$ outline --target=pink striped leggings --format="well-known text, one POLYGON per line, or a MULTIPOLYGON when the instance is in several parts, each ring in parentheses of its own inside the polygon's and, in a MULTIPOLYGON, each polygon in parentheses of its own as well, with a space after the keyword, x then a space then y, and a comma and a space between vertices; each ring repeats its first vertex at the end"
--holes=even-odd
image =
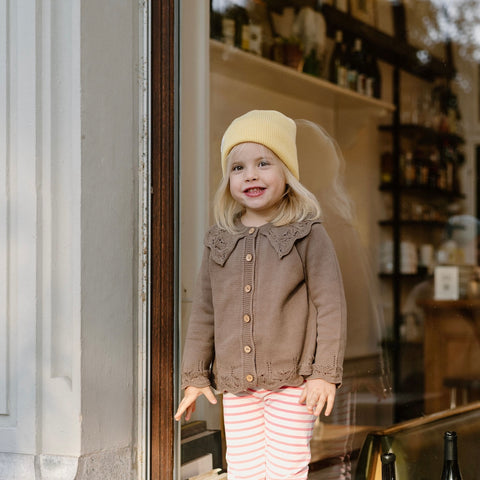
POLYGON ((238 394, 225 393, 223 397, 225 431, 227 447, 228 480, 307 480, 309 463, 311 458, 309 444, 312 436, 313 428, 316 417, 308 412, 305 405, 298 403, 303 387, 283 387, 277 390, 252 389, 238 394))

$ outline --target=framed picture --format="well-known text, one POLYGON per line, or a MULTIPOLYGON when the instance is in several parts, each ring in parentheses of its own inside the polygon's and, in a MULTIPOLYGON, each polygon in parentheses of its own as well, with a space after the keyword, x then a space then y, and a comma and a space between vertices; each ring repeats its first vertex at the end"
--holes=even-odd
POLYGON ((375 0, 350 0, 350 9, 352 16, 363 22, 373 26, 375 23, 375 16, 374 12, 375 4, 375 0))
POLYGON ((394 14, 393 8, 391 0, 376 0, 375 5, 375 27, 380 31, 388 35, 393 36, 395 35, 394 14))
POLYGON ((459 270, 458 266, 436 266, 434 272, 434 300, 459 300, 459 270))

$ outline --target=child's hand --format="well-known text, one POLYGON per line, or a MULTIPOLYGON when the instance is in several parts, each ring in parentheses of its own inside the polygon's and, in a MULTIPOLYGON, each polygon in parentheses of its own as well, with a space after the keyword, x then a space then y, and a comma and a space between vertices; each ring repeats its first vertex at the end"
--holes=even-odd
POLYGON ((178 422, 185 411, 185 420, 188 421, 195 410, 196 404, 196 400, 199 396, 203 394, 207 398, 210 403, 215 404, 217 403, 215 396, 210 388, 210 387, 197 388, 197 387, 190 386, 185 389, 184 397, 180 403, 177 411, 174 417, 178 422))
POLYGON ((312 379, 307 381, 298 403, 306 403, 307 409, 310 413, 319 416, 326 404, 324 415, 329 416, 333 408, 336 391, 336 385, 328 382, 322 379, 312 379))

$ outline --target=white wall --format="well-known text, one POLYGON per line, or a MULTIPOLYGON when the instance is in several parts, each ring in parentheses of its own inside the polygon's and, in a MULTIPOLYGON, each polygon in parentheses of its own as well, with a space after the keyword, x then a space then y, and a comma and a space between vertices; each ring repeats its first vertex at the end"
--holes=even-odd
POLYGON ((134 375, 137 253, 138 99, 139 5, 128 0, 102 1, 24 1, 0 0, 0 431, 0 479, 132 479, 132 452, 134 445, 134 375))

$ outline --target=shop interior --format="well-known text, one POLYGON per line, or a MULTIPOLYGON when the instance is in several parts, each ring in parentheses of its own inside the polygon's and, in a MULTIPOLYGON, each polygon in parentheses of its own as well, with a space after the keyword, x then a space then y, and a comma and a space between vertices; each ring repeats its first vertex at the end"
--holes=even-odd
MULTIPOLYGON (((325 226, 335 246, 343 276, 348 307, 348 332, 343 385, 338 391, 334 413, 328 418, 320 417, 314 430, 310 479, 380 479, 382 453, 395 453, 397 478, 440 479, 443 462, 443 433, 456 430, 463 478, 475 478, 480 468, 478 455, 480 432, 480 273, 478 257, 478 168, 480 145, 480 36, 475 37, 480 8, 474 1, 410 0, 214 0, 201 2, 181 1, 180 16, 180 270, 179 341, 185 333, 206 230, 213 221, 212 199, 221 178, 220 143, 225 128, 236 117, 252 109, 276 109, 295 119, 306 119, 321 126, 337 142, 343 157, 336 166, 315 155, 313 144, 300 159, 300 181, 325 202, 325 226), (351 222, 339 221, 325 197, 333 178, 342 181, 353 209, 351 222)), ((180 475, 184 480, 225 466, 221 406, 199 401, 193 420, 182 425, 178 435, 180 475)))

